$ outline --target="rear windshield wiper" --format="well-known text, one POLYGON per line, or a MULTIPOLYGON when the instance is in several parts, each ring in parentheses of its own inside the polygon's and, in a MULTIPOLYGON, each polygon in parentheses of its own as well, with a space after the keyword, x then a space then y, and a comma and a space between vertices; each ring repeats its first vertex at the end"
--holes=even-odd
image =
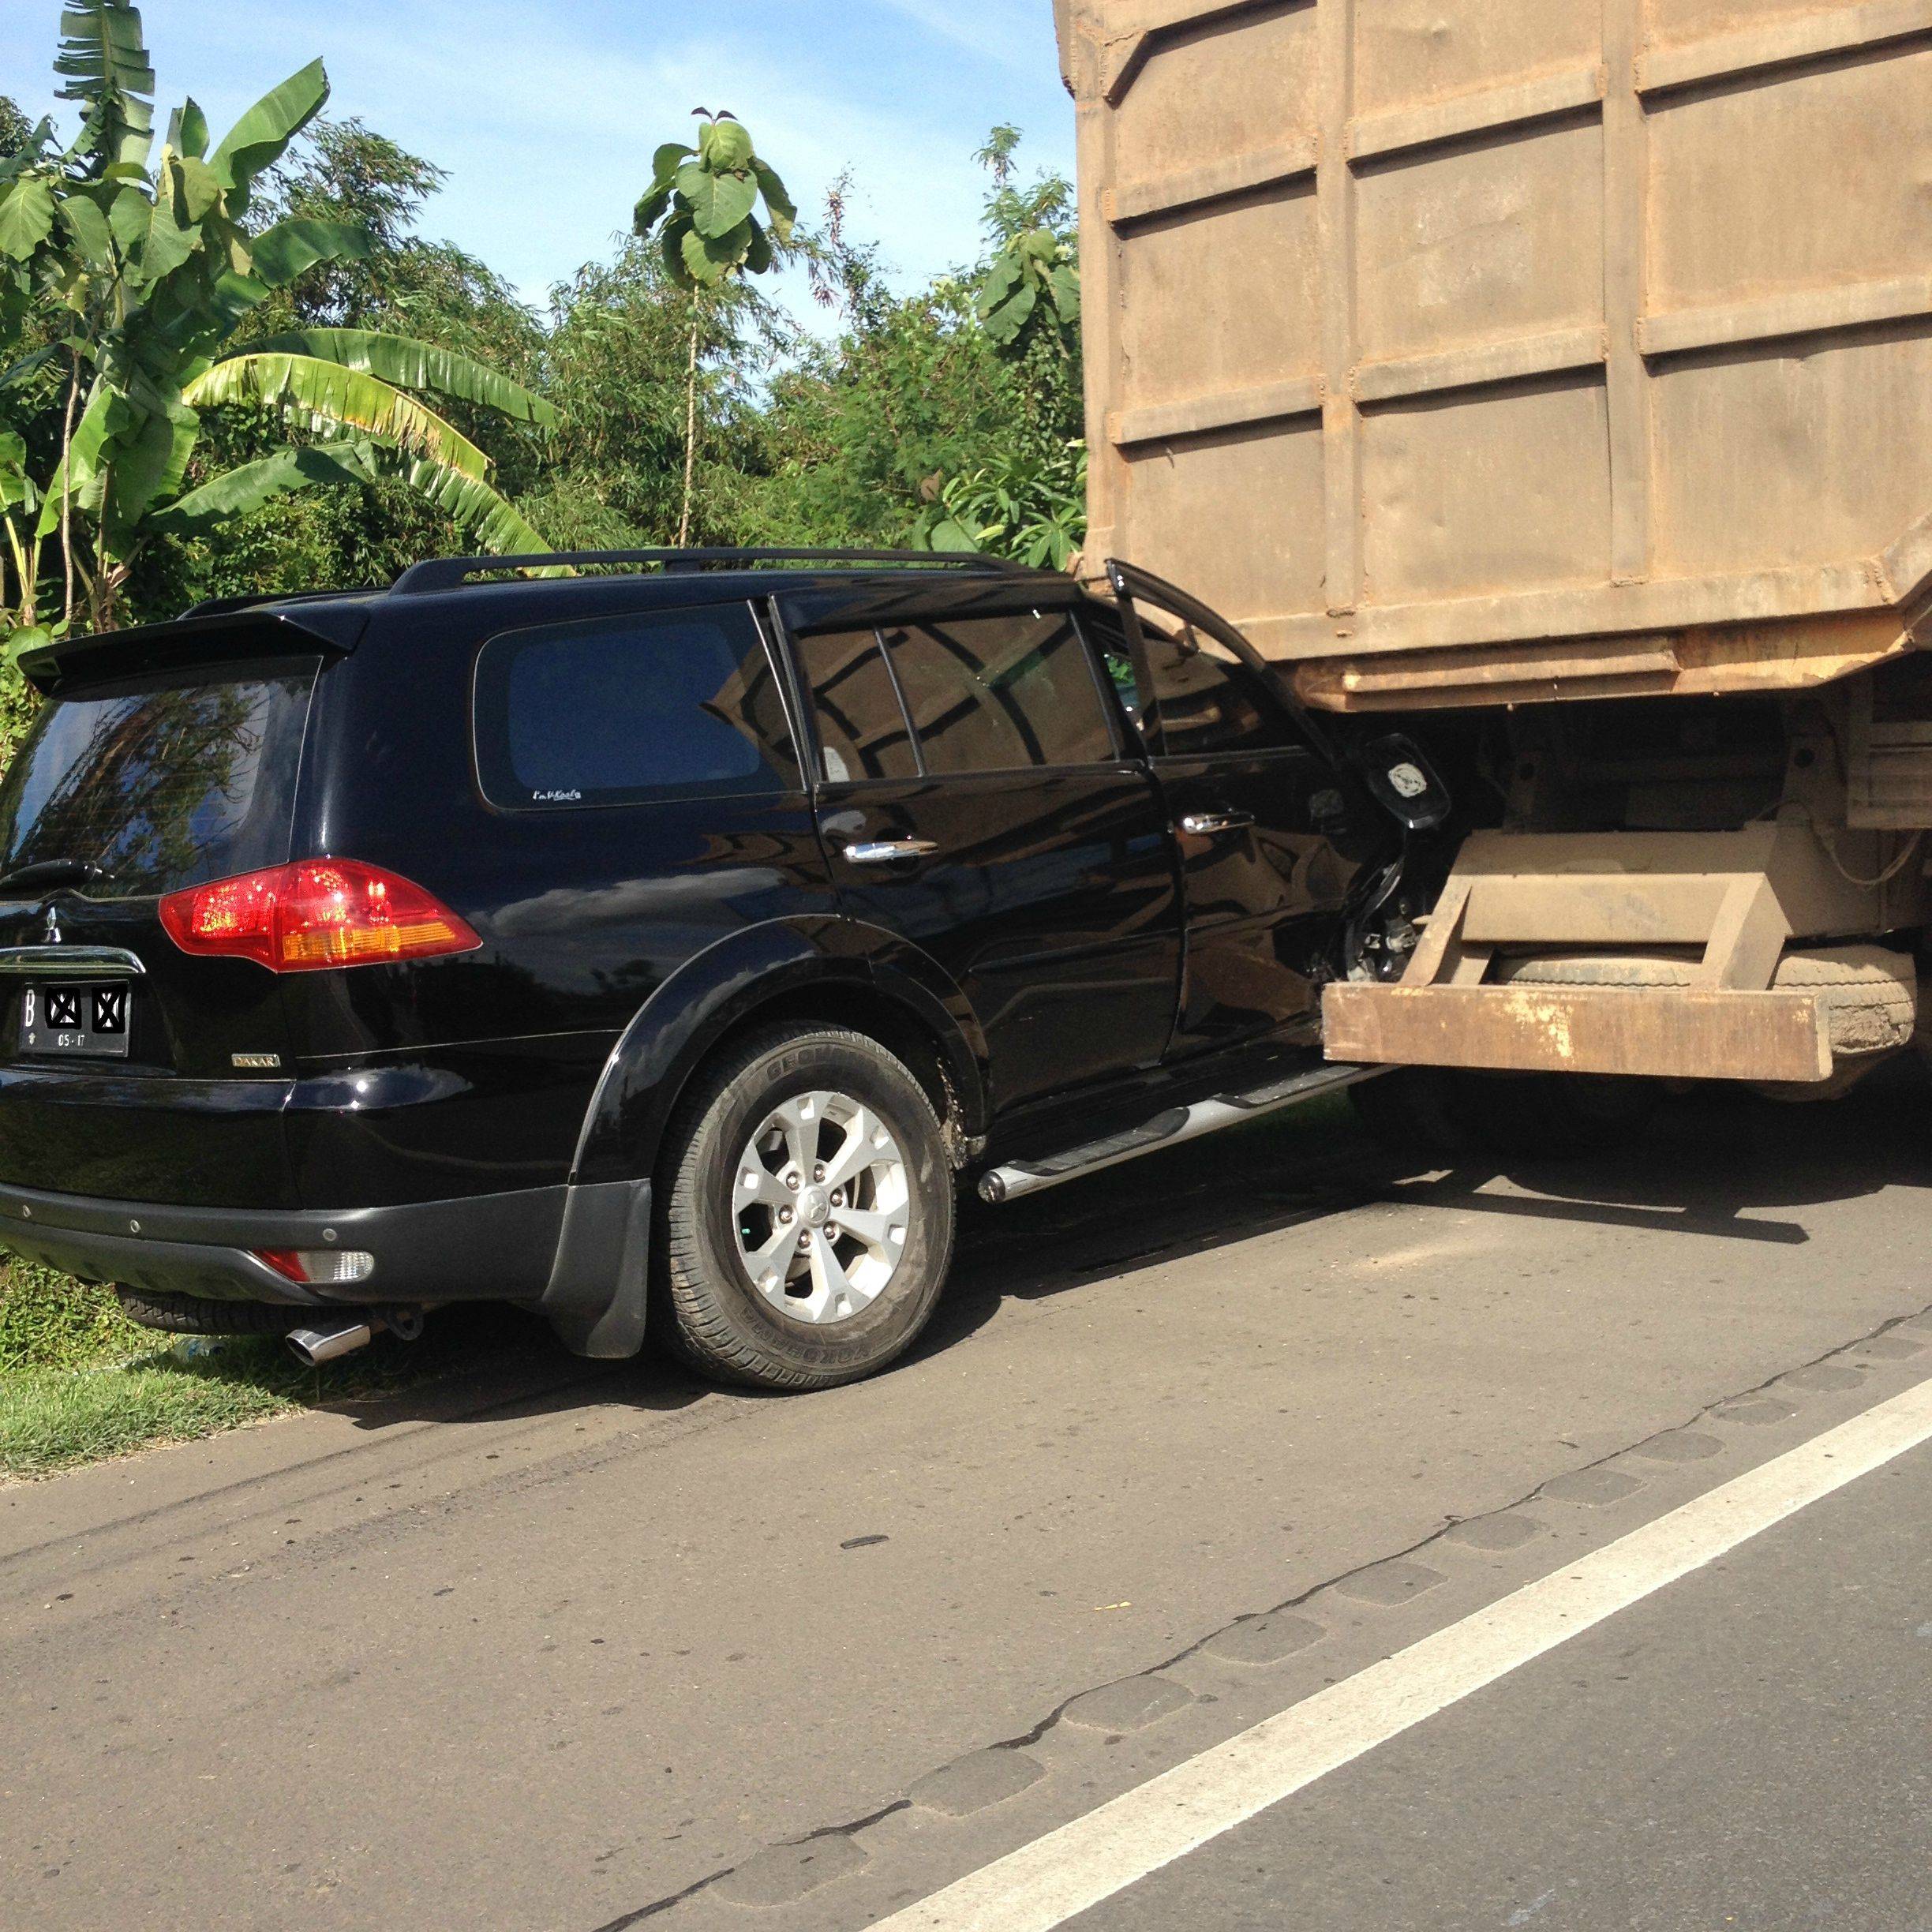
POLYGON ((24 865, 0 877, 0 894, 57 889, 62 886, 91 884, 107 876, 105 869, 95 863, 76 859, 54 859, 24 865))

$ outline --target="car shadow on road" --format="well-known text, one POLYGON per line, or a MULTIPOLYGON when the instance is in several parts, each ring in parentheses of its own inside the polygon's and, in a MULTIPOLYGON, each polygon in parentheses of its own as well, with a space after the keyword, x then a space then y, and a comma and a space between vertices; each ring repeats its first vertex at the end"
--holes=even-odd
MULTIPOLYGON (((1035 1301, 1154 1265, 1190 1258, 1365 1207, 1386 1204, 1666 1232, 1751 1244, 1799 1245, 1810 1238, 1802 1211, 1900 1186, 1932 1187, 1932 1095, 1917 1076, 1876 1077, 1843 1100, 1795 1106, 1717 1088, 1672 1096, 1640 1140, 1623 1150, 1574 1159, 1471 1162, 1450 1168, 1392 1153, 1370 1136, 1340 1095, 997 1208, 964 1200, 955 1271, 913 1360, 956 1347, 1012 1301, 1035 1301)), ((707 1401, 776 1399, 754 1391, 721 1391, 691 1375, 651 1346, 633 1362, 590 1363, 570 1356, 535 1316, 481 1304, 444 1312, 432 1326, 435 1354, 414 1377, 324 1406, 371 1431, 412 1422, 505 1422, 606 1404, 661 1415, 707 1401)))
POLYGON ((997 1209, 968 1204, 953 1282, 919 1353, 943 1351, 982 1325, 1004 1301, 1039 1299, 1139 1267, 1185 1260, 1365 1206, 1387 1204, 1657 1231, 1752 1245, 1800 1245, 1811 1238, 1803 1211, 1899 1187, 1932 1188, 1932 1096, 1917 1073, 1900 1072, 1833 1102, 1794 1106, 1736 1089, 1706 1088, 1669 1096, 1642 1136, 1625 1148, 1571 1159, 1483 1159, 1451 1166, 1393 1153, 1369 1135, 1339 1096, 997 1209))
POLYGON ((716 1393, 650 1350, 635 1361, 591 1361, 570 1354, 539 1316, 502 1304, 459 1304, 435 1314, 419 1343, 404 1345, 380 1336, 371 1349, 384 1354, 373 1385, 314 1405, 365 1431, 380 1432, 416 1423, 508 1424, 612 1402, 643 1414, 675 1413, 716 1393))

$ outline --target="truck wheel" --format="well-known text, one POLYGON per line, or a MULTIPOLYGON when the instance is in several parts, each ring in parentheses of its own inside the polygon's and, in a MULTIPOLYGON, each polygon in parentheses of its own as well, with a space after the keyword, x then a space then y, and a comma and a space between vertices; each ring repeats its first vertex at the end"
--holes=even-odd
POLYGON ((949 1263, 954 1232, 954 1193, 938 1119, 924 1090, 899 1059, 867 1037, 840 1028, 776 1028, 751 1039, 700 1077, 672 1129, 660 1230, 657 1297, 663 1331, 672 1352, 702 1374, 749 1385, 791 1391, 829 1387, 877 1372, 908 1347, 928 1320, 949 1263))

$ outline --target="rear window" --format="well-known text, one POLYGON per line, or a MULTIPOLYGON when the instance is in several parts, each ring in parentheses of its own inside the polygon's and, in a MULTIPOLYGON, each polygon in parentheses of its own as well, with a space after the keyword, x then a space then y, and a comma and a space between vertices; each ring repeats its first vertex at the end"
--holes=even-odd
POLYGON ((55 859, 99 863, 108 876, 95 890, 98 897, 142 897, 286 861, 303 730, 319 665, 313 661, 187 671, 163 682, 145 676, 138 688, 105 686, 45 705, 0 785, 0 873, 55 859))
POLYGON ((777 792, 796 788, 799 781, 783 702, 758 629, 747 608, 729 606, 714 610, 624 615, 504 635, 490 641, 479 655, 476 691, 477 753, 483 789, 492 803, 510 808, 551 808, 777 792))

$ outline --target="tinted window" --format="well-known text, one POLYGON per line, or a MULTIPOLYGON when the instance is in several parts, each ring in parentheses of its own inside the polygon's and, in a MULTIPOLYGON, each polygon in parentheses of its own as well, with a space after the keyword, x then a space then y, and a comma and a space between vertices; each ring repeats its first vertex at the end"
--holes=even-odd
POLYGON ((102 893, 140 897, 286 861, 301 739, 316 668, 313 662, 212 673, 205 668, 163 684, 65 699, 44 706, 0 787, 0 872, 56 859, 98 863, 107 872, 102 893))
MULTIPOLYGON (((1211 638, 1191 627, 1158 621, 1143 608, 1140 620, 1159 710, 1164 753, 1170 757, 1300 747, 1303 741, 1284 706, 1264 680, 1211 638)), ((1131 716, 1140 718, 1144 702, 1119 620, 1114 613, 1095 610, 1087 620, 1106 667, 1131 716)))
POLYGON ((1103 762, 1115 755, 1111 736, 1085 649, 1067 613, 1031 613, 891 628, 884 634, 928 771, 954 773, 1103 762))
POLYGON ((799 641, 800 660, 812 698, 825 777, 829 782, 915 777, 919 771, 906 718, 873 630, 809 636, 799 641))
POLYGON ((728 605, 716 610, 621 616, 506 635, 489 642, 480 655, 477 680, 477 752, 485 792, 505 807, 565 807, 779 792, 796 786, 797 773, 780 694, 750 611, 728 605))

